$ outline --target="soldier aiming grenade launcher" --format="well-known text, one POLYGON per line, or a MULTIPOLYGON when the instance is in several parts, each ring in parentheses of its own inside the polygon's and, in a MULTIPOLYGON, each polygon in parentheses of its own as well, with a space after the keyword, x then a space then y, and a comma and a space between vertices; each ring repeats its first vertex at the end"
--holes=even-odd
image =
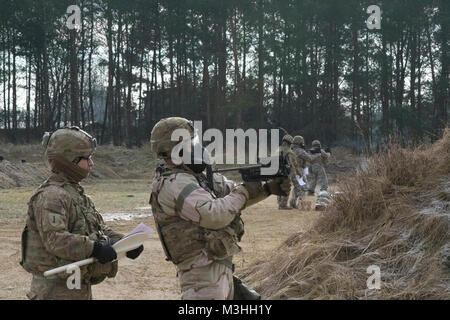
POLYGON ((251 182, 266 181, 277 178, 282 177, 289 177, 289 175, 291 168, 288 160, 287 155, 281 156, 274 157, 263 158, 258 161, 258 164, 255 165, 236 167, 212 170, 213 173, 220 173, 232 171, 239 171, 244 182, 251 182), (278 169, 276 173, 271 175, 266 175, 262 173, 261 168, 269 168, 274 160, 278 159, 278 169))

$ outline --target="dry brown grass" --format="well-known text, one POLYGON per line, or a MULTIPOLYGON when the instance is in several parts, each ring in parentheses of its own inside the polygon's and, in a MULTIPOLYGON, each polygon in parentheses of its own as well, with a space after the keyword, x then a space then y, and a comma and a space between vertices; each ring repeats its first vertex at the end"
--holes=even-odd
POLYGON ((266 262, 259 261, 241 271, 240 275, 267 299, 285 299, 289 298, 310 299, 450 299, 449 247, 450 193, 450 130, 446 130, 443 139, 430 146, 425 146, 411 150, 392 145, 387 153, 375 155, 370 159, 366 170, 357 170, 339 183, 339 191, 330 207, 308 232, 294 234, 277 249, 266 262), (381 271, 381 289, 367 289, 367 267, 377 265, 381 271))

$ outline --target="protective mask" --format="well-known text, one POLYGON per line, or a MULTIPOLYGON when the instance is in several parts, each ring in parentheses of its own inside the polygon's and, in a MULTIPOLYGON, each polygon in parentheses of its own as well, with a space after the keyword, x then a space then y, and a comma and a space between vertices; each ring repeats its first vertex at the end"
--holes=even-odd
POLYGON ((189 159, 190 159, 189 163, 185 163, 185 165, 196 173, 201 173, 206 169, 207 165, 211 165, 211 156, 207 149, 202 146, 199 141, 198 136, 195 136, 191 141, 191 145, 189 159))
POLYGON ((69 161, 60 155, 50 155, 48 159, 52 168, 52 172, 59 173, 63 173, 69 178, 75 182, 78 183, 89 175, 89 171, 88 171, 69 161))

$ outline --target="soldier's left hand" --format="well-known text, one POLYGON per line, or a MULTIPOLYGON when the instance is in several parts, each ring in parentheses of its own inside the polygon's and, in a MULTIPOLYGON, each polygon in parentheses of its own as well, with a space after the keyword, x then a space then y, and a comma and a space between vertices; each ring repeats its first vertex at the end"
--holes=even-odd
POLYGON ((281 196, 288 196, 290 191, 291 186, 291 182, 289 178, 290 177, 281 177, 268 181, 267 184, 270 194, 281 196))
POLYGON ((144 247, 142 244, 141 246, 133 250, 126 252, 126 256, 129 258, 134 260, 135 259, 141 254, 144 249, 144 247))

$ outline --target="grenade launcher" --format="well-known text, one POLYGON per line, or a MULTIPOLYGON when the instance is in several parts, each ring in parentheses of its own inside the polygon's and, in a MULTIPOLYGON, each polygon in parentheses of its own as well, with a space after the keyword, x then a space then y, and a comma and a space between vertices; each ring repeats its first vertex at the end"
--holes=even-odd
POLYGON ((279 177, 288 177, 291 169, 291 167, 287 157, 287 155, 280 155, 280 156, 265 158, 260 159, 256 165, 245 166, 228 168, 221 169, 217 169, 212 171, 214 173, 220 173, 232 171, 238 171, 241 175, 244 182, 266 181, 272 179, 279 177), (263 171, 269 171, 274 173, 272 174, 267 174, 263 171), (278 160, 278 168, 276 168, 276 160, 278 160), (268 170, 261 170, 266 169, 268 170))

